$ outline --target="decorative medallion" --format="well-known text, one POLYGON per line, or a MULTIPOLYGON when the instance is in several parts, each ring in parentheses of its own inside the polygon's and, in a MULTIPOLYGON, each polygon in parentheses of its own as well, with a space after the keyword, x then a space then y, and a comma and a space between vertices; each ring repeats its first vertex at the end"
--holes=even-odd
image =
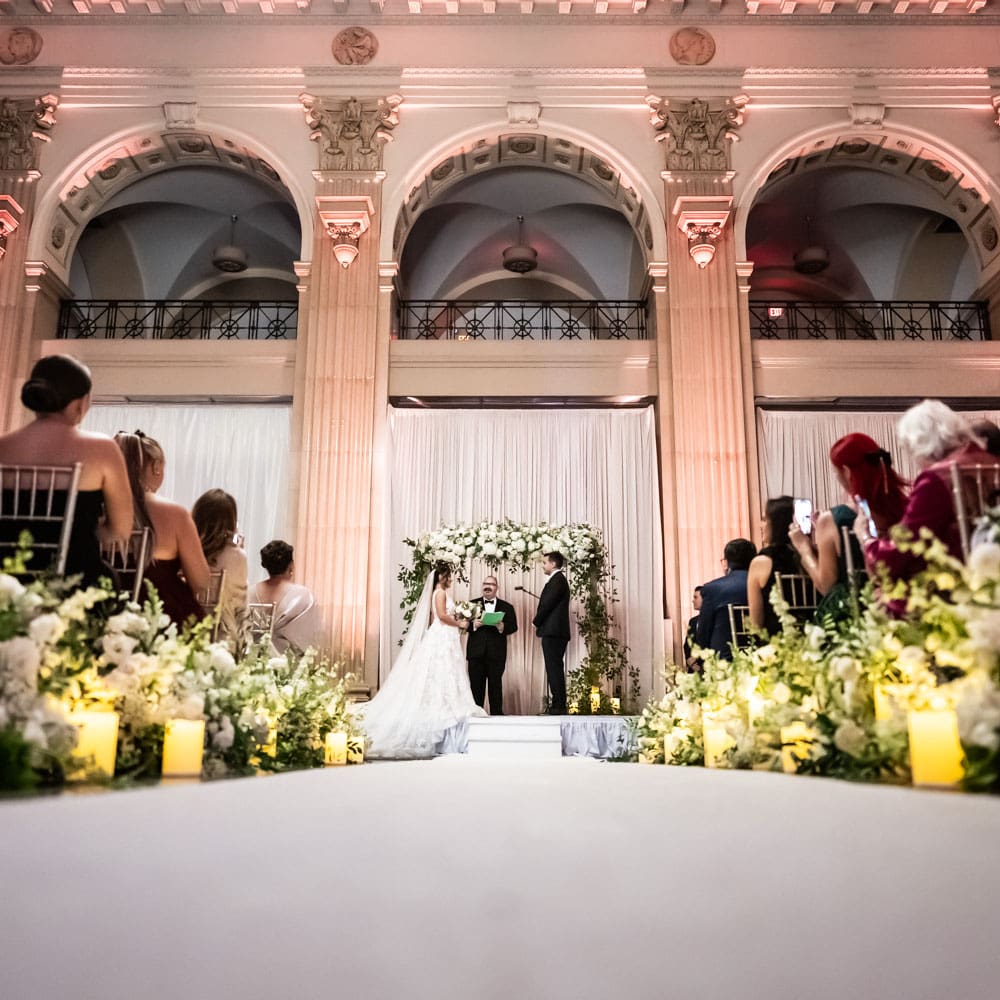
POLYGON ((41 51, 43 42, 42 37, 39 33, 28 27, 12 27, 0 33, 0 64, 7 65, 28 65, 36 60, 41 51))
POLYGON ((1000 238, 996 229, 991 223, 983 228, 981 235, 981 243, 988 252, 993 252, 1000 243, 1000 238))
POLYGON ((509 149, 513 152, 522 155, 526 155, 532 153, 536 150, 537 143, 535 137, 525 137, 521 136, 512 138, 509 143, 509 149))
POLYGON ((342 65, 366 65, 372 61, 377 53, 379 45, 376 36, 368 29, 358 26, 343 29, 332 41, 332 53, 336 61, 342 65))
POLYGON ((951 173, 944 164, 934 161, 926 161, 923 166, 923 171, 930 179, 936 183, 942 183, 950 177, 951 173))
POLYGON ((708 63, 714 58, 716 51, 715 41, 710 33, 702 28, 694 27, 685 27, 674 32, 669 41, 669 49, 671 57, 680 65, 702 66, 708 63))
POLYGON ((112 180, 118 176, 123 168, 122 160, 110 160, 99 169, 98 174, 103 180, 108 181, 112 180))
POLYGON ((431 174, 432 179, 436 181, 441 181, 448 177, 453 172, 455 164, 454 157, 449 157, 432 169, 431 174))
POLYGON ((61 224, 57 224, 53 229, 51 233, 51 245, 57 250, 61 249, 66 240, 66 228, 61 224))

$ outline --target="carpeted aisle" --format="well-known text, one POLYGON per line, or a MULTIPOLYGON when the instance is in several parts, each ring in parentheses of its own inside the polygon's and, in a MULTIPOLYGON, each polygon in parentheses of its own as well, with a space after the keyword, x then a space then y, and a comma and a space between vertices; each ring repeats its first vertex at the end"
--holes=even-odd
POLYGON ((1000 984, 996 907, 1000 894, 1000 800, 764 774, 608 764, 576 759, 539 763, 444 758, 429 762, 372 765, 212 784, 0 802, 2 987, 4 1000, 425 1000, 727 998, 967 1000, 997 996, 1000 984))

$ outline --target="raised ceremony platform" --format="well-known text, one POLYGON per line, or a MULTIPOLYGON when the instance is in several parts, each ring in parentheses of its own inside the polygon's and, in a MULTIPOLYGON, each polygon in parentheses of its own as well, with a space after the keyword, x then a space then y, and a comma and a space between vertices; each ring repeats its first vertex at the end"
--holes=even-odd
POLYGON ((468 719, 447 731, 439 750, 440 754, 465 754, 478 758, 512 758, 541 760, 580 756, 598 759, 609 759, 624 756, 630 745, 627 716, 583 716, 577 715, 543 716, 496 716, 468 719))
POLYGON ((764 773, 602 763, 580 757, 524 763, 460 756, 405 763, 385 763, 165 788, 0 801, 3 969, 2 995, 10 1000, 332 1000, 611 1000, 798 1000, 978 1000, 997 996, 1000 973, 995 904, 1000 897, 1000 799, 764 773))

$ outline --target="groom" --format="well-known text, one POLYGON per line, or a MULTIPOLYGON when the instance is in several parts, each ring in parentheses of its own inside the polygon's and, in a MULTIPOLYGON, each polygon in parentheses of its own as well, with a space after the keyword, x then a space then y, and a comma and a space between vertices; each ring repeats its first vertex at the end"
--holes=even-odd
POLYGON ((482 596, 471 603, 481 603, 484 613, 503 612, 503 618, 497 625, 482 625, 478 619, 473 621, 468 637, 466 650, 471 688, 475 702, 480 708, 484 707, 488 682, 490 714, 494 716, 504 716, 502 688, 502 678, 505 668, 508 636, 517 632, 516 614, 512 605, 497 596, 498 585, 496 577, 489 576, 484 579, 482 586, 482 596))
POLYGON ((569 606, 570 602, 570 589, 562 570, 564 560, 562 554, 557 551, 544 554, 543 567, 548 579, 541 593, 533 624, 541 641, 546 674, 551 695, 549 715, 566 715, 566 681, 563 661, 570 636, 569 606))

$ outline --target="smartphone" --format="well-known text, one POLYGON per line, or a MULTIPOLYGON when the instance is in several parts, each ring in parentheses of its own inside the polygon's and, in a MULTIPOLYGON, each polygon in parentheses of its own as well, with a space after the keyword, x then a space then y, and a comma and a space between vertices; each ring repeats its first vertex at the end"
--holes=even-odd
POLYGON ((867 519, 868 525, 868 531, 872 538, 878 538, 878 531, 871 513, 870 507, 867 500, 857 496, 855 498, 859 513, 867 519))
POLYGON ((808 499, 794 499, 794 519, 800 530, 803 534, 807 535, 811 534, 812 528, 812 501, 808 499))

